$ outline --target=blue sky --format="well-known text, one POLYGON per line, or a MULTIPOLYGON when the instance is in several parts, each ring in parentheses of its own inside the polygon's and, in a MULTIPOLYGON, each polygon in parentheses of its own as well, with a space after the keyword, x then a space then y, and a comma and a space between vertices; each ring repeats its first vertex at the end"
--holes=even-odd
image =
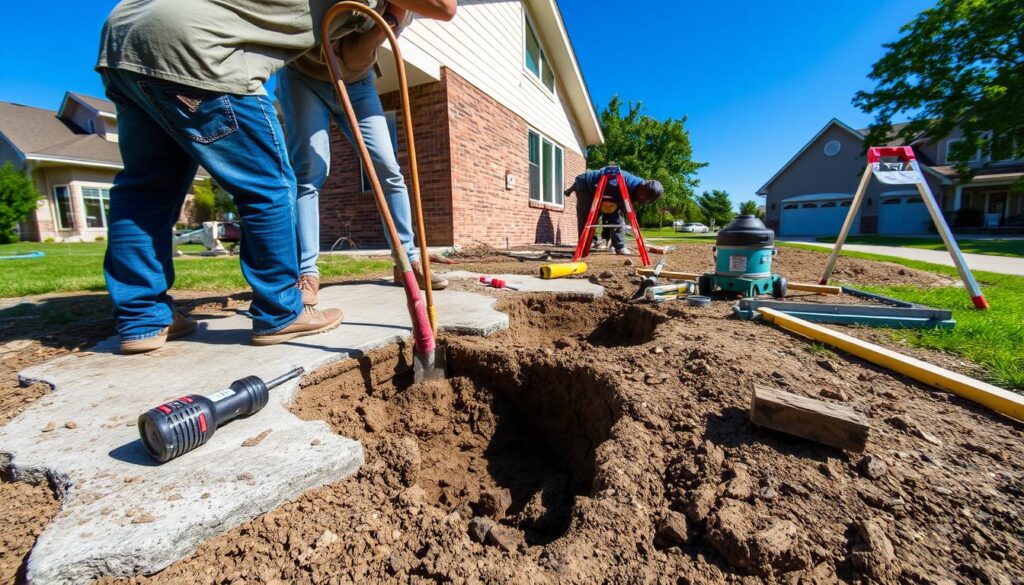
MULTIPOLYGON (((757 189, 833 116, 857 127, 866 126, 870 120, 849 103, 856 90, 871 87, 866 73, 883 52, 882 43, 897 39, 899 27, 933 4, 933 0, 820 0, 695 2, 691 0, 665 0, 636 3, 606 0, 559 0, 595 104, 601 109, 614 94, 643 102, 649 114, 659 118, 687 116, 696 158, 712 164, 700 173, 701 189, 726 189, 736 203, 753 198, 757 189)), ((113 0, 77 2, 19 2, 17 26, 7 27, 0 49, 4 70, 0 80, 0 100, 56 109, 65 89, 102 96, 99 78, 93 71, 99 30, 113 0)))

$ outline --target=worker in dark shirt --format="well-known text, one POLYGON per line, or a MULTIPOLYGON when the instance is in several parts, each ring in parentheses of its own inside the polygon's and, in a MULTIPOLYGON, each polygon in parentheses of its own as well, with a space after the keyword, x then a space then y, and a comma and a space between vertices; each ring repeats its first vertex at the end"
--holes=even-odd
MULTIPOLYGON (((603 194, 599 210, 600 225, 617 225, 617 228, 604 228, 601 235, 603 240, 610 241, 616 255, 629 255, 633 252, 626 248, 624 232, 624 219, 622 215, 624 207, 617 176, 612 175, 609 180, 603 194)), ((573 184, 564 193, 567 197, 577 192, 577 212, 579 237, 581 237, 600 181, 604 174, 604 170, 591 170, 577 176, 573 184)), ((659 181, 642 179, 625 171, 621 171, 629 197, 634 206, 655 201, 663 195, 663 186, 659 181)), ((596 247, 601 247, 600 243, 595 242, 596 247)))

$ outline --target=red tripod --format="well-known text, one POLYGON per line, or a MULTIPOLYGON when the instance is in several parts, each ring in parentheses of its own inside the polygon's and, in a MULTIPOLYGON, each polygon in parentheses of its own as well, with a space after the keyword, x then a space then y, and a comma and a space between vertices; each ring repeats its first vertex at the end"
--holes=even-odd
POLYGON ((621 196, 632 228, 638 250, 643 266, 651 266, 648 254, 632 204, 620 168, 616 165, 610 165, 604 169, 596 191, 593 200, 583 231, 573 256, 573 262, 577 262, 589 255, 590 247, 597 228, 619 228, 621 225, 608 225, 596 223, 597 215, 606 187, 612 178, 617 177, 621 196))

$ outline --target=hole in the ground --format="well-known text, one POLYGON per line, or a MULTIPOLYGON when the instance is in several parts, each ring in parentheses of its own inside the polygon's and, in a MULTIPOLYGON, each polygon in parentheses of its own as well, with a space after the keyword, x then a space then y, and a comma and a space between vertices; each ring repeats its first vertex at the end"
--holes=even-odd
POLYGON ((520 300, 509 301, 498 307, 509 314, 511 327, 505 335, 510 344, 526 347, 542 347, 553 346, 561 348, 582 343, 603 347, 625 347, 644 344, 652 340, 659 325, 668 319, 644 306, 628 305, 609 298, 603 298, 592 301, 558 299, 550 296, 536 296, 520 300))
POLYGON ((488 496, 508 490, 511 499, 502 523, 521 530, 527 543, 545 545, 566 533, 576 495, 590 494, 595 473, 595 451, 608 437, 621 412, 613 383, 586 365, 547 358, 525 364, 516 352, 505 349, 500 341, 468 344, 456 339, 448 347, 449 379, 413 386, 408 370, 408 350, 398 346, 381 349, 348 363, 348 371, 327 372, 301 391, 291 409, 303 419, 325 419, 338 433, 363 441, 367 459, 362 473, 376 474, 387 487, 399 490, 417 484, 431 503, 460 513, 464 519, 483 514, 488 496))

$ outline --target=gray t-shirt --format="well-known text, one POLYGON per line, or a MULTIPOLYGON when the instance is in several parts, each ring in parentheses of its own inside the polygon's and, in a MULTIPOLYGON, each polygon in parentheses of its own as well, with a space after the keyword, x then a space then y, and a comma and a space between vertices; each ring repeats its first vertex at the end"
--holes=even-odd
MULTIPOLYGON (((336 0, 122 0, 110 14, 103 28, 97 69, 106 68, 126 70, 207 90, 238 94, 265 94, 263 85, 272 74, 319 43, 322 18, 336 0)), ((330 38, 337 39, 351 32, 364 32, 374 25, 365 15, 352 13, 337 20, 330 38)), ((359 0, 372 8, 377 6, 378 0, 359 0)))

